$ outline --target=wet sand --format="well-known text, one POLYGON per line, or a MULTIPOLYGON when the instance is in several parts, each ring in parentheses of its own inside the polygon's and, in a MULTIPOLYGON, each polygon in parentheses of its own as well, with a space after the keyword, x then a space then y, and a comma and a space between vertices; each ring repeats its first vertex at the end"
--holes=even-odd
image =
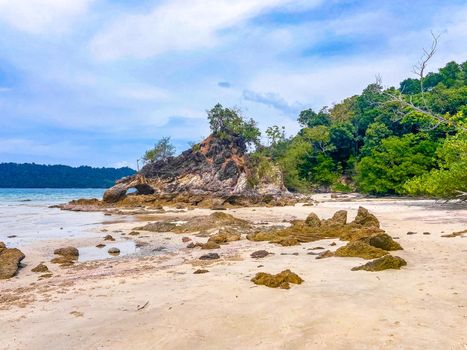
MULTIPOLYGON (((405 250, 393 253, 407 260, 408 266, 402 269, 377 272, 351 271, 352 267, 360 265, 365 261, 358 258, 330 258, 317 261, 309 249, 319 246, 333 251, 346 243, 329 239, 288 247, 282 247, 264 242, 236 241, 213 251, 185 248, 182 237, 187 236, 197 241, 203 240, 192 235, 168 233, 142 233, 138 236, 127 236, 133 227, 145 224, 118 220, 118 216, 112 217, 116 222, 96 227, 94 234, 81 238, 44 240, 24 248, 25 266, 15 278, 0 282, 0 328, 2 332, 1 349, 291 349, 467 349, 467 237, 443 238, 442 235, 467 228, 467 210, 450 205, 442 206, 431 201, 329 199, 329 195, 316 197, 323 202, 311 207, 240 208, 226 211, 237 217, 259 222, 280 223, 284 220, 303 219, 312 211, 322 218, 328 218, 338 209, 349 210, 349 221, 355 216, 358 206, 363 205, 378 217, 384 230, 399 241, 405 250), (80 263, 70 268, 61 268, 49 262, 54 248, 69 244, 82 248, 96 246, 107 233, 116 237, 115 243, 134 241, 139 246, 132 255, 80 263), (276 273, 288 268, 299 274, 305 281, 286 290, 256 286, 249 280, 259 271, 276 273), (30 269, 44 260, 53 273, 53 277, 40 280, 30 269), (252 259, 249 254, 261 248, 275 253, 262 259, 252 259), (197 259, 207 252, 219 252, 221 260, 208 262, 197 259), (207 274, 192 274, 198 268, 209 269, 207 274), (417 234, 407 235, 409 230, 417 234)), ((168 216, 183 219, 190 216, 209 214, 210 210, 193 210, 168 216)), ((114 242, 106 242, 105 253, 114 242)))

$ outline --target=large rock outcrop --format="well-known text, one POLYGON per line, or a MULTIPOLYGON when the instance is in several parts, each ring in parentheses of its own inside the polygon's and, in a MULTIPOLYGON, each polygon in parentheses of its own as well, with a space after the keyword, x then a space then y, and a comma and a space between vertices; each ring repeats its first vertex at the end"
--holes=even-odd
POLYGON ((280 169, 271 163, 266 167, 256 167, 247 155, 247 147, 241 137, 232 137, 228 139, 224 139, 211 135, 200 143, 185 151, 178 156, 146 164, 137 174, 118 180, 114 186, 105 192, 103 199, 104 203, 119 203, 126 204, 131 206, 140 202, 147 204, 156 199, 160 202, 183 202, 193 205, 200 205, 206 207, 227 204, 277 203, 278 198, 283 202, 292 199, 291 194, 286 190, 280 169), (129 189, 135 189, 136 193, 126 194, 129 189))

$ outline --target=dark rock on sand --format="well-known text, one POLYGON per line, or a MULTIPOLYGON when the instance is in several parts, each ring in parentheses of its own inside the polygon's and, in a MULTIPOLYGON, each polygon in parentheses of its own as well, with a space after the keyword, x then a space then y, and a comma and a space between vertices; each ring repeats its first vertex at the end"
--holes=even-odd
POLYGON ((104 239, 106 241, 115 241, 115 239, 109 234, 105 236, 104 239))
POLYGON ((220 258, 219 254, 215 253, 209 253, 204 255, 203 255, 198 259, 203 260, 213 260, 220 259, 220 258))
POLYGON ((182 237, 182 242, 185 243, 190 242, 192 239, 188 237, 182 237))
POLYGON ((361 266, 355 267, 350 270, 355 271, 360 270, 371 271, 380 271, 388 269, 399 269, 403 266, 407 266, 407 262, 403 259, 399 257, 390 255, 387 255, 382 257, 375 260, 369 262, 361 266))
POLYGON ((208 271, 210 270, 202 269, 198 269, 192 273, 195 274, 202 274, 210 272, 208 271))
POLYGON ((414 235, 418 233, 411 231, 410 231, 406 233, 408 234, 406 235, 414 235))
POLYGON ((255 275, 251 280, 254 283, 258 285, 263 285, 272 288, 290 289, 290 283, 299 284, 303 283, 303 279, 288 269, 274 275, 268 273, 260 272, 255 275))
POLYGON ((7 248, 3 242, 0 242, 0 279, 7 279, 13 277, 17 272, 20 267, 20 262, 26 257, 19 249, 15 248, 7 248))
POLYGON ((271 253, 265 250, 259 250, 250 254, 251 257, 256 259, 261 258, 263 258, 273 253, 271 253))
POLYGON ((120 254, 120 249, 119 249, 115 247, 111 247, 110 249, 109 247, 108 253, 112 255, 116 255, 120 254))
POLYGON ((374 247, 383 249, 388 251, 401 250, 403 249, 400 244, 392 239, 392 237, 385 233, 381 233, 365 238, 362 240, 374 247))
POLYGON ((106 244, 105 244, 99 243, 101 244, 97 244, 96 247, 98 248, 102 248, 106 246, 106 244))

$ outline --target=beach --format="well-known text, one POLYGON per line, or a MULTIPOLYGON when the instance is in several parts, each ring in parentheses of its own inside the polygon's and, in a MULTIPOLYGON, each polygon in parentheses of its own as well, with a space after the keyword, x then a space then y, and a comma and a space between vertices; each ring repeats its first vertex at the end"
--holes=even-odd
POLYGON ((392 253, 408 261, 403 269, 374 272, 350 270, 366 261, 362 259, 335 257, 320 259, 309 253, 327 249, 334 251, 347 243, 336 239, 327 239, 286 247, 266 242, 253 242, 242 238, 212 251, 221 255, 219 260, 199 260, 207 252, 198 248, 187 250, 183 237, 199 242, 204 239, 192 234, 142 232, 136 236, 128 235, 135 227, 167 218, 181 220, 213 213, 210 209, 169 210, 165 213, 146 215, 124 215, 80 212, 76 214, 48 208, 56 216, 79 218, 90 223, 81 233, 62 237, 58 234, 38 240, 23 241, 20 248, 26 256, 17 276, 0 282, 0 328, 2 332, 1 349, 328 349, 466 349, 467 340, 467 238, 460 236, 449 238, 442 235, 467 229, 467 210, 455 204, 424 200, 355 198, 344 196, 333 198, 328 193, 313 196, 318 203, 312 206, 233 208, 224 212, 254 223, 278 224, 295 219, 305 219, 312 211, 322 219, 330 218, 337 210, 348 210, 350 222, 355 216, 359 206, 364 206, 380 220, 382 228, 405 249, 392 253), (289 268, 305 281, 286 290, 254 285, 250 280, 258 271, 276 273, 289 268), (73 245, 85 253, 74 266, 63 268, 50 262, 55 248, 73 245), (31 269, 43 260, 52 272, 51 278, 39 278, 31 269), (115 237, 115 242, 106 242, 101 254, 96 254, 96 247, 108 233, 115 237), (105 252, 112 246, 122 246, 122 255, 112 258, 105 252), (273 253, 261 259, 251 258, 250 253, 263 249, 273 253), (198 269, 207 269, 208 273, 192 274, 198 269))

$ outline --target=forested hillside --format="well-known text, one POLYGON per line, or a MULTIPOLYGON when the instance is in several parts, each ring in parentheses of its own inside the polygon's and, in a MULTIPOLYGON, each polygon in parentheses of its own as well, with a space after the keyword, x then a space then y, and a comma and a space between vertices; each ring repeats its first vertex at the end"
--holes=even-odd
POLYGON ((0 163, 0 188, 107 188, 113 186, 116 179, 136 173, 133 169, 127 167, 121 168, 94 168, 87 166, 73 167, 61 165, 44 165, 30 164, 0 163))
POLYGON ((371 84, 359 95, 352 96, 330 107, 323 107, 318 113, 310 109, 301 112, 297 118, 302 128, 296 136, 286 138, 281 128, 275 126, 268 129, 269 146, 257 149, 256 157, 268 157, 282 166, 288 188, 295 191, 326 190, 346 191, 357 190, 364 193, 383 195, 392 194, 426 195, 438 197, 453 197, 467 191, 467 140, 466 125, 467 103, 467 61, 461 64, 451 62, 437 72, 428 74, 421 79, 405 79, 398 88, 383 88, 380 83, 371 84))

